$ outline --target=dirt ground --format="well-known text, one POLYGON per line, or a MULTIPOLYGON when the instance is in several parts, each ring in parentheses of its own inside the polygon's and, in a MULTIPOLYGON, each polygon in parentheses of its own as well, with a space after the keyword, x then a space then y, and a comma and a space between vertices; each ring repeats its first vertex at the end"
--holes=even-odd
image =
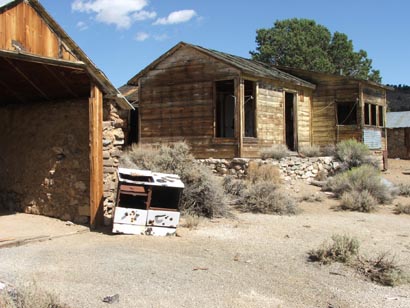
MULTIPOLYGON (((143 236, 111 235, 107 232, 86 232, 78 226, 67 226, 64 222, 42 217, 28 216, 32 219, 49 220, 51 228, 62 229, 71 236, 58 236, 46 241, 33 242, 19 247, 0 248, 0 281, 20 285, 28 281, 35 281, 38 285, 59 296, 61 300, 74 308, 119 307, 353 307, 410 307, 410 285, 391 287, 380 286, 365 280, 352 269, 337 263, 327 266, 307 262, 307 252, 317 247, 334 234, 346 234, 357 237, 361 243, 361 253, 370 256, 389 251, 405 269, 410 272, 410 215, 395 215, 392 210, 397 202, 410 203, 410 198, 398 197, 391 205, 383 206, 375 213, 340 212, 333 209, 339 203, 315 187, 300 181, 287 187, 289 194, 300 197, 310 194, 320 194, 323 202, 301 202, 302 213, 296 216, 279 216, 235 213, 235 218, 227 219, 203 220, 195 231, 179 226, 177 237, 159 238, 143 236), (103 297, 119 293, 119 302, 111 305, 102 302, 103 297)), ((389 170, 383 173, 384 177, 394 183, 410 183, 410 175, 404 175, 402 171, 410 169, 410 161, 390 160, 389 170)), ((10 219, 25 219, 20 215, 0 216, 0 239, 10 219)))

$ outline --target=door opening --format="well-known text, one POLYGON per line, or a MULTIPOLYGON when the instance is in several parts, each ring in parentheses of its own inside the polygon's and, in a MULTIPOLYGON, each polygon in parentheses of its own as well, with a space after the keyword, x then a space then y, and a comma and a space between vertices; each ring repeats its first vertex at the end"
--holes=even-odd
POLYGON ((233 138, 235 135, 235 112, 236 98, 234 95, 235 86, 234 88, 234 80, 226 80, 224 81, 218 81, 215 83, 216 93, 216 137, 233 138))
POLYGON ((138 143, 139 141, 139 112, 137 107, 135 107, 135 109, 130 111, 129 122, 129 127, 128 144, 130 145, 134 143, 138 143))
POLYGON ((294 151, 296 150, 295 143, 295 131, 294 126, 295 128, 294 103, 294 95, 295 94, 286 92, 285 95, 285 128, 286 144, 289 149, 289 150, 294 151))

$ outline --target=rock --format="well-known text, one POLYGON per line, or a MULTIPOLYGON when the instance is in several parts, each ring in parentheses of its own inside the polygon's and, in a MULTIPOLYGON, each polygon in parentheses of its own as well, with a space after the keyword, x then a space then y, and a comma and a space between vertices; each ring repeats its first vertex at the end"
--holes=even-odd
POLYGON ((123 139, 125 138, 123 130, 119 128, 115 129, 114 128, 113 134, 115 138, 116 139, 118 140, 123 139))

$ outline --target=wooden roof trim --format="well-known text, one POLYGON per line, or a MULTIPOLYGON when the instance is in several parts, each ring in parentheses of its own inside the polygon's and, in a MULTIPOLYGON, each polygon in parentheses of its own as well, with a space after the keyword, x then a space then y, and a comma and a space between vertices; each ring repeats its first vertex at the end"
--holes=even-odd
POLYGON ((52 58, 36 55, 29 53, 21 51, 0 50, 0 56, 6 58, 20 60, 30 62, 57 66, 64 67, 81 70, 86 70, 86 64, 81 61, 74 61, 76 62, 65 60, 52 58))
POLYGON ((38 0, 16 0, 6 4, 0 8, 0 13, 14 6, 24 2, 31 6, 55 34, 61 39, 63 44, 68 47, 69 51, 84 64, 84 68, 96 84, 102 89, 104 93, 109 95, 107 97, 115 99, 121 108, 130 110, 134 108, 128 101, 109 80, 105 74, 99 69, 96 66, 91 60, 51 16, 39 2, 38 0))
MULTIPOLYGON (((159 63, 173 54, 179 49, 183 47, 188 47, 192 48, 201 53, 211 57, 228 65, 234 67, 240 71, 250 75, 272 80, 276 79, 280 80, 280 78, 274 78, 273 76, 270 78, 267 76, 258 75, 251 71, 244 69, 238 65, 225 59, 217 54, 217 53, 205 48, 183 42, 179 42, 179 43, 155 60, 150 64, 138 73, 127 82, 128 85, 138 85, 138 79, 152 69, 158 65, 159 63)), ((307 81, 287 73, 275 68, 275 71, 279 74, 277 75, 282 75, 290 79, 289 81, 298 85, 313 89, 317 86, 307 81)), ((254 61, 257 64, 266 66, 267 65, 254 61)), ((248 59, 244 59, 248 61, 253 61, 248 59)))
POLYGON ((139 72, 128 81, 127 84, 128 85, 138 86, 138 80, 146 73, 155 67, 161 62, 165 59, 173 54, 179 49, 182 47, 187 45, 187 44, 183 42, 179 42, 179 43, 160 56, 139 72))

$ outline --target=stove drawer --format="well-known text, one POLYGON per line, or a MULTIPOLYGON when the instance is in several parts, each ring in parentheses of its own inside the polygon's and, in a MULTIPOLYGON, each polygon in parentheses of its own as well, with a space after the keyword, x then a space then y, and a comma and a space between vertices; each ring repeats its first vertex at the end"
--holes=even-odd
POLYGON ((167 227, 176 228, 179 222, 180 214, 179 212, 168 211, 160 210, 155 210, 151 209, 148 211, 147 222, 147 226, 160 227, 167 227))
POLYGON ((115 210, 114 219, 114 223, 121 224, 125 224, 138 225, 145 226, 147 221, 147 210, 142 210, 130 208, 116 207, 115 210))
POLYGON ((146 235, 157 236, 172 236, 176 234, 176 228, 158 227, 153 227, 147 226, 145 229, 145 233, 146 235))
POLYGON ((145 235, 146 233, 146 226, 127 224, 122 224, 114 223, 113 226, 112 232, 115 233, 129 234, 136 235, 145 235))

